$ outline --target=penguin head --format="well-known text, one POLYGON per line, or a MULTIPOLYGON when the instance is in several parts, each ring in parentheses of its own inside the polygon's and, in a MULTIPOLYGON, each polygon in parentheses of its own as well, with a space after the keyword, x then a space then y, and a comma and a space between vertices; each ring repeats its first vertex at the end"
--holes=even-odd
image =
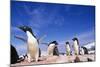
POLYGON ((70 42, 66 42, 66 45, 70 44, 68 43, 70 42))
POLYGON ((51 44, 53 44, 58 45, 57 41, 52 41, 51 44))
POLYGON ((76 37, 72 39, 73 41, 77 40, 78 42, 78 37, 77 39, 76 37))
POLYGON ((31 27, 27 26, 19 26, 18 28, 25 32, 25 34, 28 30, 36 39, 36 36, 34 35, 32 30, 31 27))
POLYGON ((28 31, 32 33, 32 29, 30 27, 26 26, 22 26, 18 27, 18 28, 25 32, 28 31))
POLYGON ((52 44, 58 45, 57 41, 54 41, 50 42, 48 46, 52 44))
POLYGON ((79 42, 78 37, 77 39, 76 37, 72 39, 73 41, 79 45, 79 42))

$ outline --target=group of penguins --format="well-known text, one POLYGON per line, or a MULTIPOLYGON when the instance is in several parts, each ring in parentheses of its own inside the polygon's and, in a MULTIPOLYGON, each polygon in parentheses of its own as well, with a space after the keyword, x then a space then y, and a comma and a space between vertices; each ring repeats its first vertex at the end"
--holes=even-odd
MULTIPOLYGON (((27 50, 27 54, 22 56, 25 58, 23 58, 18 56, 18 54, 15 47, 11 44, 11 64, 14 64, 22 61, 25 60, 26 56, 28 61, 28 62, 32 62, 34 60, 36 62, 40 61, 39 60, 39 57, 41 57, 41 51, 39 47, 39 42, 35 35, 33 33, 31 28, 27 26, 19 26, 21 27, 17 27, 26 33, 27 35, 27 46, 28 44, 27 50)), ((73 43, 74 55, 81 55, 88 54, 88 49, 84 47, 81 47, 80 49, 78 38, 74 38, 72 39, 74 44, 73 43)), ((59 54, 58 46, 57 48, 58 42, 57 41, 53 41, 48 44, 47 52, 48 56, 51 56, 56 55, 54 56, 59 56, 60 52, 59 54)), ((72 52, 70 47, 71 47, 69 43, 70 42, 66 42, 66 55, 68 56, 72 55, 72 52)), ((88 60, 92 61, 91 60, 91 59, 88 58, 88 60)), ((76 59, 79 59, 77 56, 76 59)))

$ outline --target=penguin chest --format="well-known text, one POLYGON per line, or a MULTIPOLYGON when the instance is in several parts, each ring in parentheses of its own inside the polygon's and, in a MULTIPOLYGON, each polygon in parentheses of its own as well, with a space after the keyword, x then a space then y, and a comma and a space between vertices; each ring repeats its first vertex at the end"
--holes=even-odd
POLYGON ((78 55, 79 53, 79 46, 76 44, 74 44, 74 47, 75 55, 78 55))
POLYGON ((67 52, 70 52, 70 48, 67 44, 66 48, 67 52))
POLYGON ((53 53, 55 45, 50 45, 48 48, 48 55, 53 55, 53 53))
POLYGON ((84 55, 84 49, 82 48, 80 48, 80 54, 83 55, 84 55))
POLYGON ((75 39, 74 44, 74 50, 77 51, 78 51, 79 47, 79 45, 77 41, 75 39))
POLYGON ((77 51, 78 49, 78 45, 76 44, 74 44, 74 50, 77 51))
POLYGON ((70 55, 70 48, 68 44, 66 47, 66 51, 67 53, 65 54, 70 55))
POLYGON ((48 49, 48 53, 49 55, 53 55, 53 49, 55 48, 49 47, 48 49))
POLYGON ((28 52, 33 59, 37 53, 38 55, 39 50, 38 46, 38 42, 36 40, 32 41, 29 39, 28 42, 28 52))

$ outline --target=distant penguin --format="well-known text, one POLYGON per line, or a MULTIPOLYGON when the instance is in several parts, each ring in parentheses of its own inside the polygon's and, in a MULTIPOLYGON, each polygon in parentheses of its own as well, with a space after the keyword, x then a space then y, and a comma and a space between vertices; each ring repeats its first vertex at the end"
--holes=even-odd
POLYGON ((28 38, 27 40, 28 48, 27 46, 28 52, 27 56, 28 54, 28 62, 30 62, 34 60, 37 62, 39 58, 40 53, 39 50, 40 52, 39 48, 38 44, 39 45, 38 41, 36 37, 33 33, 31 28, 27 26, 20 26, 22 27, 17 27, 26 33, 28 38))
POLYGON ((75 55, 79 55, 79 42, 77 38, 73 38, 72 41, 73 39, 74 45, 73 43, 74 53, 75 55))
POLYGON ((88 54, 88 49, 85 47, 80 47, 83 49, 84 53, 84 54, 88 54))
POLYGON ((10 54, 11 57, 10 58, 11 64, 14 64, 18 62, 19 58, 18 54, 15 47, 14 47, 12 44, 10 49, 11 51, 11 56, 10 54))
POLYGON ((71 55, 71 51, 69 42, 66 42, 66 55, 69 56, 71 55))
POLYGON ((54 41, 50 43, 49 43, 48 48, 47 52, 48 50, 48 55, 51 56, 55 55, 58 56, 59 56, 58 46, 57 48, 58 43, 55 41, 54 41))

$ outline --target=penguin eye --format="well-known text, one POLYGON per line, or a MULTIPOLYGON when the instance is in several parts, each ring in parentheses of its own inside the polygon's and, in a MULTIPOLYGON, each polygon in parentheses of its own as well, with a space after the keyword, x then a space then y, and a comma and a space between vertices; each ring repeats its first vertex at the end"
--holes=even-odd
POLYGON ((25 26, 24 29, 26 28, 25 26))

